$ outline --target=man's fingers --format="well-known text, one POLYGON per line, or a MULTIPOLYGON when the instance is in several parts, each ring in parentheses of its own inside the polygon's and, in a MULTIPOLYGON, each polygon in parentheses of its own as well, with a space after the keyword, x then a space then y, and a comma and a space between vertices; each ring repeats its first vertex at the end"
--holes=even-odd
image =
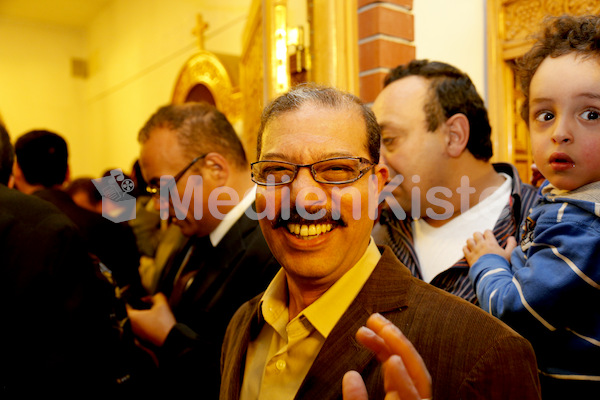
POLYGON ((342 382, 343 400, 368 400, 368 394, 364 383, 361 376, 358 372, 354 371, 348 371, 344 376, 342 382))
POLYGON ((356 337, 359 343, 373 351, 380 362, 385 362, 389 358, 391 354, 390 350, 382 338, 377 335, 370 329, 366 327, 360 327, 357 332, 356 337))
POLYGON ((402 333, 396 326, 379 314, 375 313, 368 318, 367 322, 367 326, 377 335, 382 338, 390 353, 400 357, 408 373, 415 385, 419 394, 423 398, 431 398, 431 378, 423 360, 412 344, 402 333))
POLYGON ((153 296, 152 295, 151 301, 154 305, 161 304, 167 304, 168 302, 167 298, 166 297, 162 292, 158 292, 158 293, 153 296))
MULTIPOLYGON (((421 400, 422 398, 419 393, 412 378, 407 370, 405 365, 401 357, 397 355, 393 355, 383 364, 384 376, 384 388, 387 394, 391 394, 390 398, 394 398, 394 393, 399 399, 406 400, 421 400)), ((389 398, 386 394, 386 400, 389 398)))

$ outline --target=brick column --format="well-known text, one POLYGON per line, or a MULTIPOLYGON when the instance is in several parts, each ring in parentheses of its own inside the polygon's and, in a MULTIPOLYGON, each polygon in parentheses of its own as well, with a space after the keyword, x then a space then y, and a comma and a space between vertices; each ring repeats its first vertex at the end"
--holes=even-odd
POLYGON ((372 102, 383 88, 383 80, 388 71, 395 66, 409 62, 415 58, 414 33, 414 17, 411 12, 414 0, 389 0, 385 1, 369 0, 358 0, 359 65, 360 98, 367 103, 372 102))

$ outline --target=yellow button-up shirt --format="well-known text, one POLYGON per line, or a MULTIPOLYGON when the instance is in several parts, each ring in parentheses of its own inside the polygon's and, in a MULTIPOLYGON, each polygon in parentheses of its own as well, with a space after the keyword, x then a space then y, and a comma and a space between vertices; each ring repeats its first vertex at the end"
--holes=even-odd
POLYGON ((260 307, 265 324, 256 339, 249 344, 240 400, 280 400, 293 399, 330 332, 355 298, 373 271, 381 256, 372 237, 369 246, 359 261, 318 299, 296 316, 293 320, 289 321, 288 300, 288 292, 285 272, 281 269, 265 292, 261 300, 260 307))

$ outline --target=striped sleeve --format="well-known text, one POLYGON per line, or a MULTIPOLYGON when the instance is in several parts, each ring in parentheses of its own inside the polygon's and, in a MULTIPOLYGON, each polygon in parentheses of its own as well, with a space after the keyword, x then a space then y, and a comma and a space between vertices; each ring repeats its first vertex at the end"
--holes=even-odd
POLYGON ((510 266, 502 257, 494 255, 483 256, 474 264, 469 273, 474 284, 482 308, 505 322, 520 332, 527 332, 535 325, 534 329, 538 329, 542 326, 548 330, 565 329, 596 346, 600 343, 600 310, 590 304, 600 304, 600 235, 586 224, 557 223, 542 231, 529 246, 526 255, 518 247, 513 253, 510 266), (581 312, 584 308, 586 317, 581 319, 581 312))

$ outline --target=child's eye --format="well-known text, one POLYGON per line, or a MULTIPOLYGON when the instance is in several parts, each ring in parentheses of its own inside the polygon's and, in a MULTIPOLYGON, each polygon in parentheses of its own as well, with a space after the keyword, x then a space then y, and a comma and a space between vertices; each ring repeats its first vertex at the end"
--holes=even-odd
POLYGON ((554 116, 551 112, 545 111, 541 112, 540 112, 535 115, 535 120, 539 121, 540 122, 544 122, 552 120, 554 117, 554 116))
POLYGON ((600 118, 600 112, 599 112, 595 110, 586 110, 580 115, 583 119, 588 120, 596 120, 600 118))

